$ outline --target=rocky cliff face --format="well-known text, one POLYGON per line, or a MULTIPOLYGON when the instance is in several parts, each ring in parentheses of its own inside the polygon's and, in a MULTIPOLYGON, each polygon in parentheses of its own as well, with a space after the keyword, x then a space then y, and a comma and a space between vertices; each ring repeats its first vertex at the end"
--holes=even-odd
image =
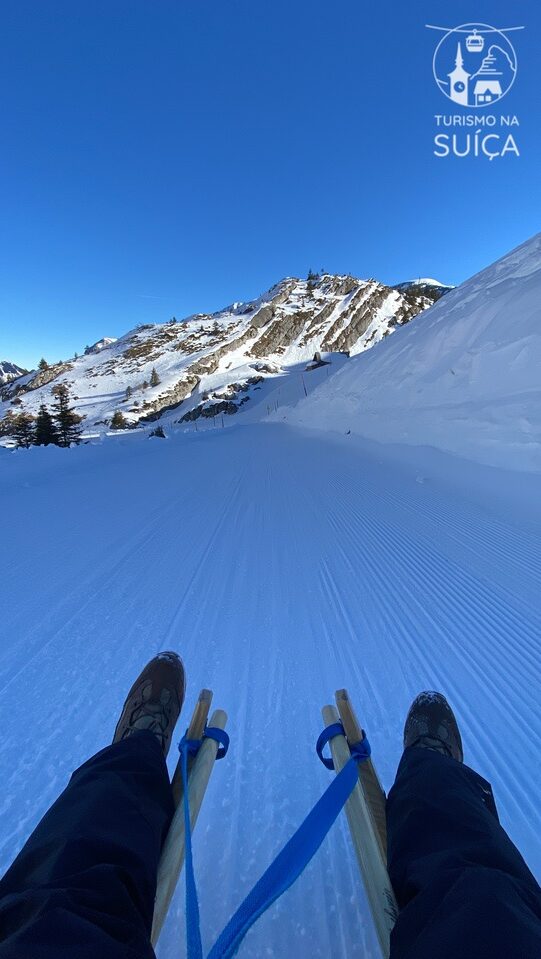
POLYGON ((51 386, 61 381, 69 384, 78 412, 85 416, 88 429, 106 428, 114 411, 120 409, 132 426, 159 418, 167 411, 178 411, 178 419, 190 420, 223 412, 230 414, 247 405, 265 380, 283 375, 312 361, 314 354, 351 356, 370 348, 431 305, 441 294, 441 287, 407 285, 406 289, 390 288, 374 279, 364 280, 348 276, 323 274, 304 280, 286 278, 254 302, 235 304, 215 314, 198 314, 181 321, 139 327, 118 340, 106 339, 82 356, 25 378, 8 391, 1 415, 16 396, 17 405, 34 413, 41 402, 49 402, 51 386))

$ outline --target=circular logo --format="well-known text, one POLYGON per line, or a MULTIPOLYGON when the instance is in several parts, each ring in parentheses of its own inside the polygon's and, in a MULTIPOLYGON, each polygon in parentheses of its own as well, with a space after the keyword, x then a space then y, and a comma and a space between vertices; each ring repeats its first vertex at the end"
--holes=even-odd
POLYGON ((446 32, 436 47, 433 60, 433 69, 435 80, 442 93, 455 103, 469 108, 482 108, 492 106, 506 95, 515 80, 517 69, 517 57, 514 48, 505 33, 489 25, 480 23, 466 23, 446 32))

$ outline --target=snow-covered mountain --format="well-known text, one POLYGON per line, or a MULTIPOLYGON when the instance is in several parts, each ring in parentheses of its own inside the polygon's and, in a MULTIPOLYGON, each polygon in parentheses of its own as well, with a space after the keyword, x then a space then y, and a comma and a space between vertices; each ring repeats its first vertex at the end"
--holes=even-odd
POLYGON ((526 469, 541 469, 541 331, 539 305, 541 298, 541 234, 538 234, 442 298, 429 312, 368 355, 358 357, 297 405, 290 415, 291 420, 309 426, 354 432, 379 441, 429 445, 490 464, 526 469))
POLYGON ((435 279, 431 278, 417 278, 397 284, 395 288, 401 292, 408 292, 420 295, 428 296, 435 301, 444 294, 455 288, 452 286, 446 285, 435 279))
POLYGON ((0 387, 4 386, 13 380, 25 374, 27 371, 13 363, 6 361, 0 361, 0 387))
POLYGON ((110 346, 114 343, 117 342, 117 338, 104 337, 99 340, 90 346, 87 346, 84 351, 85 355, 100 353, 104 349, 110 346))
POLYGON ((156 418, 171 410, 176 421, 248 409, 265 394, 262 385, 308 365, 318 367, 334 354, 336 367, 344 358, 367 350, 428 307, 442 294, 439 287, 397 290, 373 279, 363 280, 351 276, 322 274, 305 280, 286 278, 254 302, 236 303, 214 314, 195 314, 184 321, 140 326, 117 340, 105 337, 86 350, 86 354, 32 373, 17 381, 7 392, 0 418, 12 407, 35 414, 41 402, 50 403, 52 388, 62 381, 69 384, 77 411, 85 416, 85 431, 106 430, 115 411, 121 411, 130 425, 156 418))

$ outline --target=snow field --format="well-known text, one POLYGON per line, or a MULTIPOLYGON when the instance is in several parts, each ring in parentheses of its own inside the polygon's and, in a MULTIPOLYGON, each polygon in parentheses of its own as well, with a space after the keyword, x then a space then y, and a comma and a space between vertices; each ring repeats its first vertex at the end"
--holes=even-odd
MULTIPOLYGON (((0 684, 3 707, 0 771, 3 779, 1 865, 5 868, 76 766, 110 741, 126 692, 145 661, 162 648, 181 652, 189 675, 186 705, 177 730, 179 739, 201 687, 214 689, 214 704, 229 711, 230 755, 216 767, 195 834, 194 851, 200 892, 204 945, 208 949, 230 915, 330 781, 313 748, 322 725, 320 708, 346 685, 370 738, 378 773, 389 788, 400 756, 403 721, 412 698, 423 688, 439 688, 449 697, 461 725, 467 762, 492 781, 501 819, 537 876, 541 876, 540 750, 539 705, 541 696, 539 511, 530 477, 476 466, 441 455, 437 461, 421 449, 380 448, 354 438, 261 423, 152 441, 131 435, 67 451, 51 448, 0 454, 2 533, 0 684)), ((303 877, 256 926, 242 946, 241 956, 377 957, 378 951, 343 815, 303 877)), ((181 882, 158 949, 159 959, 184 956, 183 891, 181 882)))

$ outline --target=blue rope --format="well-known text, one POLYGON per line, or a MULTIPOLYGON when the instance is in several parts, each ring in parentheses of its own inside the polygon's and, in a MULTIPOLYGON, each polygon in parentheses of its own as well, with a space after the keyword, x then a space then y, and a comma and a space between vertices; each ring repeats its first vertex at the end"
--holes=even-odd
MULTIPOLYGON (((181 769, 183 785, 183 805, 185 832, 186 907, 186 924, 187 956, 191 959, 202 959, 202 944, 200 930, 200 920, 199 905, 193 865, 192 842, 188 790, 188 756, 197 754, 203 740, 189 740, 185 734, 179 744, 179 749, 181 760, 181 769)), ((216 759, 225 757, 229 747, 229 736, 225 731, 216 727, 206 727, 203 738, 210 738, 219 743, 216 759)))
MULTIPOLYGON (((316 853, 358 781, 358 763, 368 758, 370 754, 370 747, 365 736, 362 743, 352 751, 352 756, 278 855, 244 900, 219 937, 209 954, 208 959, 229 959, 235 955, 247 932, 256 921, 296 880, 316 853)), ((321 750, 329 739, 344 732, 342 724, 332 724, 317 740, 321 750)))
MULTIPOLYGON (((351 757, 287 843, 243 901, 218 938, 208 955, 208 959, 232 959, 247 933, 257 920, 296 880, 316 853, 358 781, 358 764, 369 758, 371 751, 366 735, 362 742, 351 748, 351 757)), ((187 783, 187 767, 188 755, 197 751, 201 741, 189 741, 184 738, 179 745, 182 759, 182 772, 184 784, 184 813, 186 832, 186 915, 188 959, 202 959, 202 948, 199 921, 199 909, 193 869, 187 783)), ((334 768, 333 760, 323 756, 323 748, 332 737, 345 734, 341 723, 335 723, 326 728, 318 739, 316 747, 319 757, 327 768, 334 768)), ((206 729, 204 735, 219 741, 226 753, 228 742, 214 734, 223 734, 222 730, 206 729)))
POLYGON ((199 906, 193 864, 190 816, 188 792, 188 758, 190 754, 195 755, 201 742, 183 738, 179 745, 181 761, 181 768, 184 791, 183 804, 185 832, 186 912, 186 926, 187 954, 190 959, 202 959, 202 946, 200 930, 200 921, 199 906))

